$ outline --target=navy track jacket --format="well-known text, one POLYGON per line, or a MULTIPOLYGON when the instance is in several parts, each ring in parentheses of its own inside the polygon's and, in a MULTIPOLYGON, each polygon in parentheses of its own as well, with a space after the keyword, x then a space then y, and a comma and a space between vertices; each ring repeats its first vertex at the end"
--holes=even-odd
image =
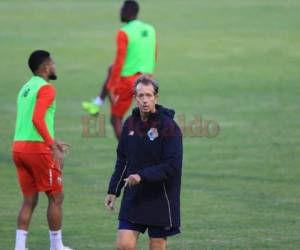
POLYGON ((138 107, 134 109, 131 116, 125 121, 117 150, 117 160, 115 165, 115 169, 110 181, 108 193, 120 196, 121 190, 125 183, 123 179, 127 177, 131 174, 139 174, 141 177, 141 182, 134 186, 125 188, 120 208, 119 219, 141 224, 166 227, 180 227, 180 195, 182 168, 182 157, 183 153, 182 144, 182 134, 179 127, 173 119, 175 112, 156 104, 156 112, 150 115, 149 119, 145 122, 141 120, 138 107))

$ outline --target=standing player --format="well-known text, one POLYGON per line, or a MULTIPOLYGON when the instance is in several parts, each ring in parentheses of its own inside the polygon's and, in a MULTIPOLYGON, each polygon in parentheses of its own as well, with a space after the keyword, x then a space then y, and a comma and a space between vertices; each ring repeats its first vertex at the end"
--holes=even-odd
POLYGON ((117 51, 114 63, 108 71, 108 75, 105 81, 99 96, 92 102, 83 102, 82 107, 91 115, 97 115, 106 95, 109 94, 111 105, 111 123, 114 129, 115 134, 118 139, 120 138, 123 117, 130 107, 132 102, 134 81, 142 74, 153 75, 156 59, 156 33, 154 27, 137 19, 139 8, 137 1, 128 0, 123 3, 120 13, 120 20, 126 24, 117 32, 117 51))
POLYGON ((48 81, 57 79, 55 65, 48 51, 36 50, 30 56, 28 62, 29 67, 34 75, 20 90, 17 99, 17 113, 16 126, 12 150, 13 158, 17 171, 19 182, 23 195, 23 204, 19 212, 17 223, 15 250, 26 250, 26 245, 27 233, 33 212, 38 202, 38 192, 45 192, 48 198, 48 205, 47 216, 49 228, 50 246, 50 250, 71 250, 70 248, 63 246, 61 229, 62 221, 62 205, 63 201, 62 182, 62 174, 61 169, 63 165, 63 155, 67 145, 54 141, 54 117, 56 105, 55 98, 55 88, 48 81))

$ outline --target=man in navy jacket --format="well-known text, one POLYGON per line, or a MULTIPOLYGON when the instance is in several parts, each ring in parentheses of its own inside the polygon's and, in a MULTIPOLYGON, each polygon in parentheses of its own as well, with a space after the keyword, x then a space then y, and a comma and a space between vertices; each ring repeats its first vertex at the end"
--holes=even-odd
POLYGON ((134 90, 136 102, 138 107, 133 110, 132 115, 128 118, 124 124, 117 150, 117 160, 115 166, 115 170, 110 180, 107 198, 106 196, 105 204, 108 209, 113 209, 116 198, 120 196, 121 190, 124 186, 124 191, 119 216, 119 227, 117 239, 117 249, 129 250, 135 249, 139 233, 144 233, 147 228, 148 232, 150 249, 166 249, 166 241, 167 237, 180 233, 180 196, 182 165, 182 135, 179 127, 173 119, 175 112, 156 104, 158 97, 158 86, 154 80, 145 76, 143 76, 137 79, 134 90))

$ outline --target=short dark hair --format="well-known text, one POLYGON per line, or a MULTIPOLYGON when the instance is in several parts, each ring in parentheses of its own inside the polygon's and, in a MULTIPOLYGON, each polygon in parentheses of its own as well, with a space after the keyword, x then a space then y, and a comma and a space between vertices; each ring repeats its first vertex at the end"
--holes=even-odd
POLYGON ((154 89, 154 95, 157 95, 159 91, 159 87, 157 81, 150 77, 146 75, 144 75, 140 76, 140 77, 136 79, 134 86, 134 93, 136 96, 137 92, 137 87, 139 84, 148 85, 152 85, 154 89))
POLYGON ((139 10, 139 6, 137 2, 138 1, 131 0, 128 0, 124 1, 124 6, 123 4, 125 10, 127 11, 131 14, 136 16, 138 14, 139 10))
POLYGON ((50 53, 48 51, 42 50, 37 50, 33 52, 32 52, 28 60, 28 65, 32 72, 35 73, 36 71, 42 63, 46 62, 45 61, 50 59, 50 53))

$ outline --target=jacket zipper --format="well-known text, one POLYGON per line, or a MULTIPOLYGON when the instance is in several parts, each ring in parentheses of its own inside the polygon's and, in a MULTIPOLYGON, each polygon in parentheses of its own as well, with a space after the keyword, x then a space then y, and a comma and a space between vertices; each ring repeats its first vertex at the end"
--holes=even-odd
POLYGON ((170 223, 170 227, 172 227, 172 222, 171 213, 170 204, 166 190, 165 185, 165 183, 163 183, 164 193, 167 201, 168 209, 169 219, 170 223))

